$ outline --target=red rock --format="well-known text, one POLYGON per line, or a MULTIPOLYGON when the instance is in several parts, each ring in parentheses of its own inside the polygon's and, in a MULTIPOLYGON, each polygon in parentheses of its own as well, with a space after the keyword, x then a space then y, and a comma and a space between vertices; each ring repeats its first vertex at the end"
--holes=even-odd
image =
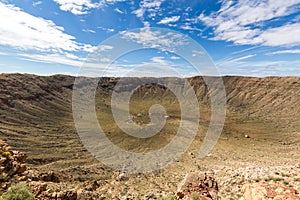
POLYGON ((179 184, 177 191, 177 195, 179 199, 190 199, 192 195, 199 195, 202 199, 217 200, 218 196, 218 186, 212 174, 211 175, 207 174, 197 173, 190 173, 186 175, 184 180, 179 184))

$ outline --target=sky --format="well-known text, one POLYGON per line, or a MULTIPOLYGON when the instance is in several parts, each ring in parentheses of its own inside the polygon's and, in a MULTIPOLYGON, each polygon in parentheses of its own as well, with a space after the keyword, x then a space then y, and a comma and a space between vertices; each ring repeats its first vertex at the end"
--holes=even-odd
POLYGON ((220 75, 255 76, 259 77, 272 76, 300 76, 300 0, 238 0, 234 1, 226 0, 140 0, 49 0, 45 1, 13 0, 0 0, 0 73, 30 73, 42 75, 63 74, 78 75, 85 65, 96 70, 100 75, 113 76, 155 76, 159 74, 163 76, 173 75, 173 71, 182 76, 186 77, 199 75, 199 72, 189 60, 197 57, 199 66, 206 65, 199 54, 204 55, 212 61, 209 67, 215 68, 220 75), (132 45, 132 49, 136 48, 137 43, 141 48, 116 56, 125 45, 132 45), (192 48, 190 43, 184 43, 188 40, 192 40, 199 44, 201 52, 192 48), (190 55, 189 58, 179 55, 180 49, 190 55), (126 40, 131 43, 122 42, 126 40))

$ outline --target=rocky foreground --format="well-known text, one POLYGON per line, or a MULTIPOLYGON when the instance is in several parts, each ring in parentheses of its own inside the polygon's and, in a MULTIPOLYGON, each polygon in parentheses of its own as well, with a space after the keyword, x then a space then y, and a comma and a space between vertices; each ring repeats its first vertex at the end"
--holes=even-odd
POLYGON ((70 184, 67 177, 62 174, 58 174, 52 171, 41 171, 34 169, 27 170, 25 163, 27 156, 21 152, 12 150, 8 144, 0 139, 0 194, 5 193, 11 185, 21 182, 26 182, 29 186, 36 199, 45 200, 52 199, 63 200, 123 199, 181 199, 185 200, 192 199, 212 200, 223 199, 263 200, 296 200, 300 199, 299 188, 300 190, 300 166, 262 169, 248 167, 233 170, 229 168, 225 168, 205 173, 201 172, 187 173, 181 182, 178 182, 178 190, 166 192, 162 191, 153 191, 143 196, 128 192, 124 192, 125 188, 123 186, 134 179, 124 173, 119 174, 112 183, 117 183, 115 190, 113 186, 101 185, 97 181, 91 182, 86 182, 81 185, 70 184), (115 191, 122 191, 118 193, 115 191))

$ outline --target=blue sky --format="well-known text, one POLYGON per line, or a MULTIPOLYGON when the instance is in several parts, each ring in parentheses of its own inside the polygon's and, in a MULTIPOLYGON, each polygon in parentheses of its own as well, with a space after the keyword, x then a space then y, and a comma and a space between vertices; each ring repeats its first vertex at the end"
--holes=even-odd
MULTIPOLYGON (((67 74, 76 75, 85 61, 96 69, 113 62, 114 67, 105 69, 107 75, 120 76, 138 66, 152 68, 157 67, 163 70, 169 67, 176 70, 183 76, 189 76, 198 75, 186 60, 170 51, 155 48, 154 42, 166 42, 170 46, 175 46, 176 41, 158 34, 154 34, 150 27, 166 28, 191 38, 200 44, 209 55, 215 64, 221 75, 264 76, 300 76, 300 0, 244 0, 232 1, 192 0, 188 1, 178 0, 143 0, 139 1, 131 0, 49 0, 45 1, 13 0, 0 0, 0 73, 10 73, 15 72, 47 75, 54 74, 67 74), (115 60, 102 56, 121 47, 116 43, 109 45, 104 42, 115 35, 121 35, 141 44, 146 44, 151 47, 126 54, 115 60), (93 63, 86 59, 89 55, 97 51, 101 58, 93 63)), ((148 74, 135 74, 141 76, 148 74)), ((160 34, 166 34, 163 30, 160 34)))

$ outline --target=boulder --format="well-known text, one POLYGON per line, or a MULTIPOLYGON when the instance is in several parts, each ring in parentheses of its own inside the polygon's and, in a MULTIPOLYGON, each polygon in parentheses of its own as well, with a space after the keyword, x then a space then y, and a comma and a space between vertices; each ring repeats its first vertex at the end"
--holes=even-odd
POLYGON ((39 181, 32 181, 31 183, 30 181, 30 186, 33 193, 34 193, 36 197, 40 195, 42 192, 46 191, 47 188, 47 184, 39 181))
POLYGON ((39 174, 38 179, 42 181, 49 182, 53 182, 58 183, 60 182, 59 177, 56 173, 55 175, 55 172, 51 171, 47 171, 49 172, 43 172, 39 174))

